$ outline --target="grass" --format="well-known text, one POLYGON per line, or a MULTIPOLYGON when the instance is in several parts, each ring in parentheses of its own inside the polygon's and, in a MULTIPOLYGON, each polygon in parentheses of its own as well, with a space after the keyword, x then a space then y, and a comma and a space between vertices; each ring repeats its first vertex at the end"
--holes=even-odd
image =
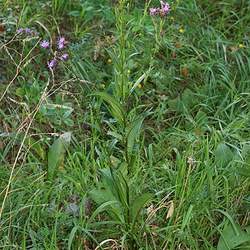
POLYGON ((250 209, 250 169, 249 82, 250 67, 249 50, 249 36, 250 6, 248 1, 227 0, 210 2, 206 0, 171 1, 171 13, 165 18, 149 16, 148 8, 159 5, 158 1, 134 1, 130 0, 112 1, 105 0, 93 1, 11 1, 5 0, 0 3, 0 71, 0 248, 5 249, 224 249, 250 249, 249 213, 250 209), (39 44, 44 38, 55 44, 59 36, 65 36, 69 42, 65 50, 69 55, 69 61, 59 63, 55 69, 49 70, 46 63, 53 58, 52 51, 40 48, 39 44), (16 29, 31 27, 37 33, 30 35, 16 35, 16 29))

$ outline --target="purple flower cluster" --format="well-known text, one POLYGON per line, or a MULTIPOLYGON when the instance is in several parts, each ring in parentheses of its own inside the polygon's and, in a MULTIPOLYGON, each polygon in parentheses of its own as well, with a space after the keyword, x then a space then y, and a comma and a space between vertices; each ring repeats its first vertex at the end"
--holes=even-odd
MULTIPOLYGON (((50 59, 47 63, 47 65, 50 70, 54 69, 57 65, 59 61, 67 61, 69 57, 69 54, 63 51, 66 47, 68 43, 68 41, 64 38, 66 37, 59 37, 57 40, 56 48, 57 49, 53 50, 52 45, 48 40, 43 40, 40 42, 40 46, 42 49, 49 50, 49 48, 53 55, 53 59, 50 59)), ((34 35, 38 35, 38 33, 34 30, 30 28, 20 28, 16 30, 16 34, 19 35, 23 35, 23 34, 27 36, 27 35, 31 36, 34 35)))
POLYGON ((51 69, 55 68, 59 61, 67 61, 69 57, 69 54, 67 53, 65 53, 60 56, 55 56, 52 60, 48 61, 48 62, 47 64, 49 69, 51 69))
MULTIPOLYGON (((67 53, 58 52, 57 50, 54 53, 54 58, 48 61, 47 65, 50 70, 54 69, 57 65, 59 61, 67 61, 69 57, 69 54, 67 53)), ((66 46, 68 42, 66 41, 65 37, 59 37, 57 44, 57 48, 58 50, 62 51, 66 46)), ((49 41, 45 40, 43 40, 40 44, 41 48, 45 49, 49 49, 50 48, 50 44, 49 41)))
POLYGON ((161 8, 158 7, 150 8, 150 14, 151 16, 155 16, 160 15, 162 17, 167 16, 165 15, 169 14, 170 10, 170 6, 169 3, 161 1, 160 0, 161 6, 161 8))
POLYGON ((24 34, 27 35, 37 35, 37 32, 33 30, 30 28, 19 28, 19 30, 18 28, 16 32, 18 36, 19 35, 24 34))

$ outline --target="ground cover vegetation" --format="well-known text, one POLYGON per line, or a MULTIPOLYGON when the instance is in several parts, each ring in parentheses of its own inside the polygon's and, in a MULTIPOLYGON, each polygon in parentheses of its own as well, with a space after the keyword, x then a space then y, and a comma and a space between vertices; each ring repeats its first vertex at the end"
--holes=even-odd
POLYGON ((249 56, 250 18, 250 2, 246 0, 178 0, 174 1, 114 0, 53 0, 49 1, 23 0, 1 0, 0 5, 0 221, 0 249, 127 249, 216 249, 220 250, 239 249, 250 249, 250 110, 250 60, 249 56))

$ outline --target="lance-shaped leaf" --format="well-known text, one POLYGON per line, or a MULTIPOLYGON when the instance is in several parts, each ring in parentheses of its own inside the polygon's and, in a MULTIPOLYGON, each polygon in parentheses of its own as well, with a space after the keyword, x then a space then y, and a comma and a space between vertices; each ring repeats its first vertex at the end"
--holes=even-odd
POLYGON ((138 138, 140 134, 141 127, 144 119, 144 117, 140 117, 133 122, 129 128, 127 135, 127 148, 128 154, 129 156, 132 152, 133 151, 135 142, 138 138))
POLYGON ((135 199, 132 205, 131 210, 132 220, 133 224, 135 223, 138 218, 139 215, 141 210, 146 204, 150 200, 152 199, 153 195, 149 193, 145 193, 141 195, 135 199))
POLYGON ((54 142, 51 146, 48 153, 48 170, 47 174, 49 182, 50 181, 52 181, 56 175, 57 172, 60 166, 62 166, 64 160, 64 156, 67 148, 70 142, 71 138, 71 133, 69 132, 63 134, 56 140, 54 142))
POLYGON ((111 114, 117 121, 118 122, 122 125, 124 124, 125 111, 124 110, 119 102, 112 96, 106 93, 102 92, 98 92, 94 94, 94 95, 99 97, 103 99, 107 104, 107 108, 108 107, 111 114))

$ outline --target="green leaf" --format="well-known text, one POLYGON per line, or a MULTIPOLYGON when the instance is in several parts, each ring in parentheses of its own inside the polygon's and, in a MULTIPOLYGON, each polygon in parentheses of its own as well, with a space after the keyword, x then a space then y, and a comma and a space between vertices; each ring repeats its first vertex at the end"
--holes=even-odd
POLYGON ((108 105, 109 110, 112 115, 117 121, 118 122, 122 125, 124 124, 124 121, 125 113, 120 103, 112 96, 104 92, 98 92, 92 95, 98 96, 104 100, 108 105))
POLYGON ((143 73, 134 84, 130 91, 131 94, 137 87, 140 83, 142 83, 147 76, 148 72, 147 73, 143 73))
POLYGON ((90 197, 93 201, 99 205, 108 201, 115 200, 116 200, 116 197, 110 192, 111 191, 104 188, 100 188, 98 189, 94 189, 89 192, 90 197))
POLYGON ((182 231, 184 230, 186 226, 188 226, 190 222, 193 215, 192 213, 193 209, 194 206, 192 205, 190 205, 184 217, 183 218, 181 229, 182 231))
POLYGON ((139 135, 140 135, 140 131, 144 118, 144 117, 137 119, 133 122, 129 128, 127 135, 127 148, 128 154, 129 156, 132 152, 134 148, 135 140, 138 139, 139 135))
POLYGON ((195 96, 193 91, 192 90, 187 88, 187 90, 186 88, 182 94, 181 99, 181 100, 185 107, 188 108, 188 109, 193 107, 197 102, 197 96, 195 96))
POLYGON ((233 159, 233 153, 229 147, 224 143, 220 143, 217 147, 215 151, 215 161, 218 166, 222 167, 226 167, 229 162, 233 159))
POLYGON ((101 204, 93 213, 89 219, 88 222, 89 222, 93 221, 96 216, 102 212, 106 211, 108 213, 113 217, 114 217, 115 220, 122 221, 121 214, 123 213, 119 213, 122 211, 120 210, 119 212, 119 205, 120 205, 118 201, 114 200, 111 200, 101 204))
POLYGON ((48 154, 48 170, 47 177, 48 175, 48 180, 51 181, 53 180, 59 168, 63 163, 64 157, 66 150, 66 149, 70 142, 71 138, 71 133, 69 132, 63 134, 56 140, 54 142, 50 148, 48 154))
POLYGON ((239 225, 234 223, 234 225, 229 221, 228 221, 225 226, 222 232, 217 246, 217 250, 232 250, 236 248, 237 247, 243 246, 243 244, 248 243, 249 245, 250 241, 250 234, 247 233, 241 229, 239 225), (237 232, 234 230, 237 229, 237 232))
POLYGON ((90 197, 99 205, 101 205, 108 202, 109 201, 115 201, 116 204, 114 204, 111 206, 107 208, 107 212, 116 220, 117 220, 121 221, 124 216, 124 212, 127 208, 128 210, 127 197, 127 188, 125 180, 120 172, 116 171, 115 173, 112 169, 101 169, 100 171, 102 176, 101 183, 98 189, 92 190, 90 193, 90 197))
POLYGON ((97 241, 92 235, 89 231, 81 226, 76 225, 71 231, 69 236, 68 243, 68 250, 72 249, 72 243, 73 243, 76 236, 77 231, 80 231, 82 235, 83 234, 87 236, 97 245, 100 244, 97 241))
POLYGON ((145 193, 141 195, 135 199, 132 205, 131 212, 132 210, 132 221, 134 225, 135 222, 138 218, 138 216, 141 210, 146 204, 147 202, 153 198, 153 195, 149 193, 145 193))

